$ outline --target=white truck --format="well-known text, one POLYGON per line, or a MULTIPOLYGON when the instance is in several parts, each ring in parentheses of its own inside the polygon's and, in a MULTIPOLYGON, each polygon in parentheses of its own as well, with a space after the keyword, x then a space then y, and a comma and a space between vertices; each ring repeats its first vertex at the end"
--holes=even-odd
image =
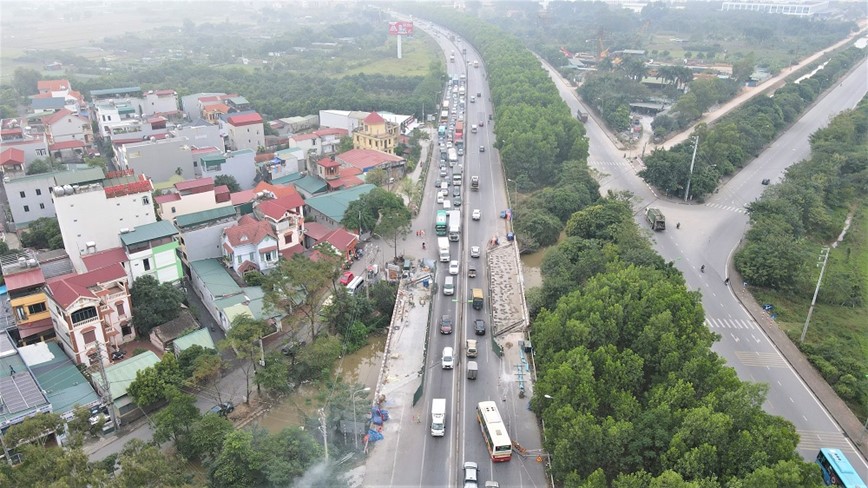
POLYGON ((436 398, 432 400, 431 421, 431 435, 434 436, 441 437, 445 435, 446 411, 446 399, 442 398, 436 398))
POLYGON ((454 242, 458 242, 460 238, 461 228, 461 219, 460 210, 450 210, 448 218, 448 237, 450 241, 454 242))
POLYGON ((450 262, 450 244, 448 238, 444 236, 445 237, 438 237, 439 261, 442 262, 450 262))

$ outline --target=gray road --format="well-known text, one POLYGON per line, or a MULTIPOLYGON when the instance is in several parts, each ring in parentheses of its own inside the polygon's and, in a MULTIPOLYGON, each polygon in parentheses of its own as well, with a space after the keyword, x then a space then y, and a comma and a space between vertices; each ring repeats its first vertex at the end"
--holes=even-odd
MULTIPOLYGON (((834 88, 753 162, 728 182, 703 205, 687 205, 682 202, 659 198, 635 173, 641 168, 623 159, 623 152, 616 148, 604 130, 593 119, 586 124, 590 145, 589 167, 601 173, 601 190, 627 190, 635 195, 634 206, 639 224, 647 229, 640 211, 651 204, 662 209, 670 225, 668 231, 653 234, 654 247, 665 259, 673 261, 684 274, 688 287, 702 292, 707 324, 722 339, 713 347, 744 380, 769 384, 770 389, 764 407, 770 413, 783 416, 794 423, 801 437, 799 452, 807 460, 813 460, 819 447, 836 447, 844 450, 863 478, 868 478, 868 464, 857 453, 847 437, 724 283, 728 264, 749 223, 744 206, 757 199, 766 187, 759 183, 764 177, 779 181, 788 166, 809 156, 809 136, 818 129, 824 127, 835 114, 855 106, 866 93, 866 65, 864 61, 840 86, 834 88), (681 222, 681 230, 674 229, 673 222, 681 222), (699 271, 701 265, 707 266, 704 274, 699 271)), ((581 106, 574 92, 556 74, 552 74, 563 98, 574 111, 581 106)))

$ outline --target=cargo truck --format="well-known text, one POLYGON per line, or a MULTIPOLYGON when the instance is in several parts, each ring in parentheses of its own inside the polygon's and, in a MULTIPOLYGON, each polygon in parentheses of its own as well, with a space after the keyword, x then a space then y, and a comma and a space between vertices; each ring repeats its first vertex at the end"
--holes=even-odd
POLYGON ((438 237, 439 261, 442 262, 450 262, 450 245, 448 237, 438 237))
POLYGON ((577 117, 580 121, 585 122, 589 121, 588 120, 588 113, 581 109, 580 108, 577 112, 577 117))
POLYGON ((448 237, 450 241, 454 242, 458 242, 460 238, 461 226, 461 219, 460 210, 449 210, 448 231, 448 237))
POLYGON ((665 217, 659 209, 655 208, 646 208, 646 218, 652 230, 659 231, 665 230, 665 217))
POLYGON ((446 399, 442 398, 436 398, 432 400, 431 421, 431 435, 441 437, 445 435, 446 411, 446 399))

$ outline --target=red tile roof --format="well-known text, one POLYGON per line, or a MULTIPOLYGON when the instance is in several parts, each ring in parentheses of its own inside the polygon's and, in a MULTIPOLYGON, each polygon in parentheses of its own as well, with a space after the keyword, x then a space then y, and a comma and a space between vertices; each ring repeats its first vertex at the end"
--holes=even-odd
POLYGON ((258 207, 262 213, 276 221, 281 220, 288 211, 294 210, 304 205, 304 201, 300 195, 295 194, 261 202, 258 207))
POLYGON ((290 185, 274 185, 263 181, 258 183, 254 189, 254 191, 258 192, 263 191, 269 191, 273 193, 276 198, 280 198, 299 194, 295 187, 290 185))
POLYGON ((64 108, 52 114, 42 118, 44 125, 51 125, 65 117, 73 114, 70 110, 64 108))
POLYGON ((235 115, 231 116, 227 119, 228 123, 236 127, 255 124, 264 122, 262 118, 257 112, 245 113, 247 114, 235 115))
POLYGON ((345 252, 353 247, 352 246, 357 240, 357 236, 342 228, 338 228, 331 232, 324 240, 332 245, 340 251, 345 252))
POLYGON ((332 135, 344 136, 349 135, 348 129, 338 128, 325 128, 315 131, 314 133, 321 137, 332 135))
POLYGON ((256 245, 263 241, 268 236, 276 240, 276 238, 269 224, 262 221, 256 221, 243 223, 245 219, 243 216, 238 225, 224 229, 224 233, 229 243, 233 248, 241 245, 250 244, 256 245))
POLYGON ((340 154, 336 157, 344 162, 362 170, 363 172, 387 162, 393 162, 402 161, 403 158, 380 151, 369 149, 354 149, 340 154))
POLYGON ((55 150, 59 150, 85 147, 85 143, 83 141, 75 140, 65 141, 52 144, 49 145, 49 150, 53 151, 55 150))
POLYGON ((363 121, 365 124, 372 125, 377 124, 381 124, 385 123, 385 119, 384 119, 375 111, 369 114, 363 121))
POLYGON ((25 162, 25 155, 23 150, 15 148, 9 148, 0 152, 0 165, 4 166, 14 164, 23 165, 25 162))
POLYGON ((330 157, 326 157, 317 161, 317 165, 321 166, 325 168, 339 167, 340 163, 334 160, 333 161, 330 157))
POLYGON ((49 331, 53 328, 53 323, 51 317, 46 317, 46 318, 25 324, 19 324, 18 327, 19 335, 22 339, 26 338, 49 331))
POLYGON ((233 205, 238 205, 246 203, 252 201, 256 198, 256 189, 251 189, 249 190, 244 190, 237 192, 231 193, 230 198, 233 205))
POLYGON ((345 168, 341 168, 339 171, 340 176, 343 177, 347 177, 354 176, 362 174, 362 172, 359 168, 353 167, 347 167, 345 168))
POLYGON ((40 285, 45 283, 45 279, 41 269, 39 267, 22 272, 8 275, 5 276, 5 283, 9 292, 30 288, 34 286, 40 285))
POLYGON ((68 90, 71 88, 68 80, 39 80, 37 83, 37 88, 40 92, 47 91, 57 91, 68 90))
POLYGON ((153 198, 155 202, 160 205, 174 201, 178 201, 181 200, 181 195, 173 192, 168 194, 158 195, 153 198))
POLYGON ((0 135, 22 135, 24 130, 20 127, 16 127, 14 128, 4 129, 0 130, 0 135))
POLYGON ((209 104, 203 107, 203 112, 213 112, 228 113, 231 108, 227 105, 219 102, 215 103, 209 104))
POLYGON ((297 142, 311 139, 315 139, 319 137, 318 134, 314 133, 309 133, 305 134, 296 134, 291 137, 291 139, 297 142))
POLYGON ((305 235, 309 237, 318 242, 328 235, 332 230, 321 223, 317 222, 307 222, 304 227, 305 235))
POLYGON ((304 248, 301 244, 297 244, 291 247, 280 251, 280 255, 285 259, 291 259, 293 255, 305 252, 304 248))
POLYGON ((65 309, 80 297, 91 298, 97 298, 89 288, 96 285, 126 278, 126 273, 123 267, 119 264, 113 264, 106 267, 97 269, 83 274, 62 276, 48 281, 47 286, 49 292, 53 299, 57 302, 65 309))
POLYGON ((129 260, 122 246, 91 254, 82 256, 82 260, 87 270, 92 271, 115 264, 121 264, 129 260))
POLYGON ((336 181, 341 181, 341 186, 345 189, 351 188, 365 183, 363 179, 353 175, 348 176, 343 176, 336 181))
POLYGON ((215 184, 212 177, 205 177, 201 178, 192 180, 188 180, 177 183, 174 185, 177 190, 182 191, 188 190, 192 189, 206 186, 215 184))
POLYGON ((164 89, 160 90, 156 90, 155 93, 158 96, 174 95, 176 94, 175 90, 169 89, 164 89))
POLYGON ((192 149, 191 153, 194 155, 201 155, 215 153, 219 153, 220 151, 219 149, 213 146, 208 146, 210 147, 196 148, 192 149))
POLYGON ((270 153, 266 153, 258 154, 255 156, 255 162, 259 163, 269 161, 273 159, 274 158, 274 154, 275 153, 271 152, 270 153))

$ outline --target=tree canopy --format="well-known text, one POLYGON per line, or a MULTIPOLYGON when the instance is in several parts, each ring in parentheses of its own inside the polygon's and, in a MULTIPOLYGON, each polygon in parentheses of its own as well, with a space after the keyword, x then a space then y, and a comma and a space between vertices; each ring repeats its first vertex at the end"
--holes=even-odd
POLYGON ((133 323, 140 336, 146 337, 152 329, 178 317, 184 297, 183 292, 168 283, 159 283, 156 278, 150 275, 144 275, 134 280, 131 292, 133 323))
POLYGON ((63 238, 56 218, 42 217, 30 223, 25 231, 21 234, 21 243, 23 247, 38 249, 46 249, 51 250, 64 248, 63 238))

